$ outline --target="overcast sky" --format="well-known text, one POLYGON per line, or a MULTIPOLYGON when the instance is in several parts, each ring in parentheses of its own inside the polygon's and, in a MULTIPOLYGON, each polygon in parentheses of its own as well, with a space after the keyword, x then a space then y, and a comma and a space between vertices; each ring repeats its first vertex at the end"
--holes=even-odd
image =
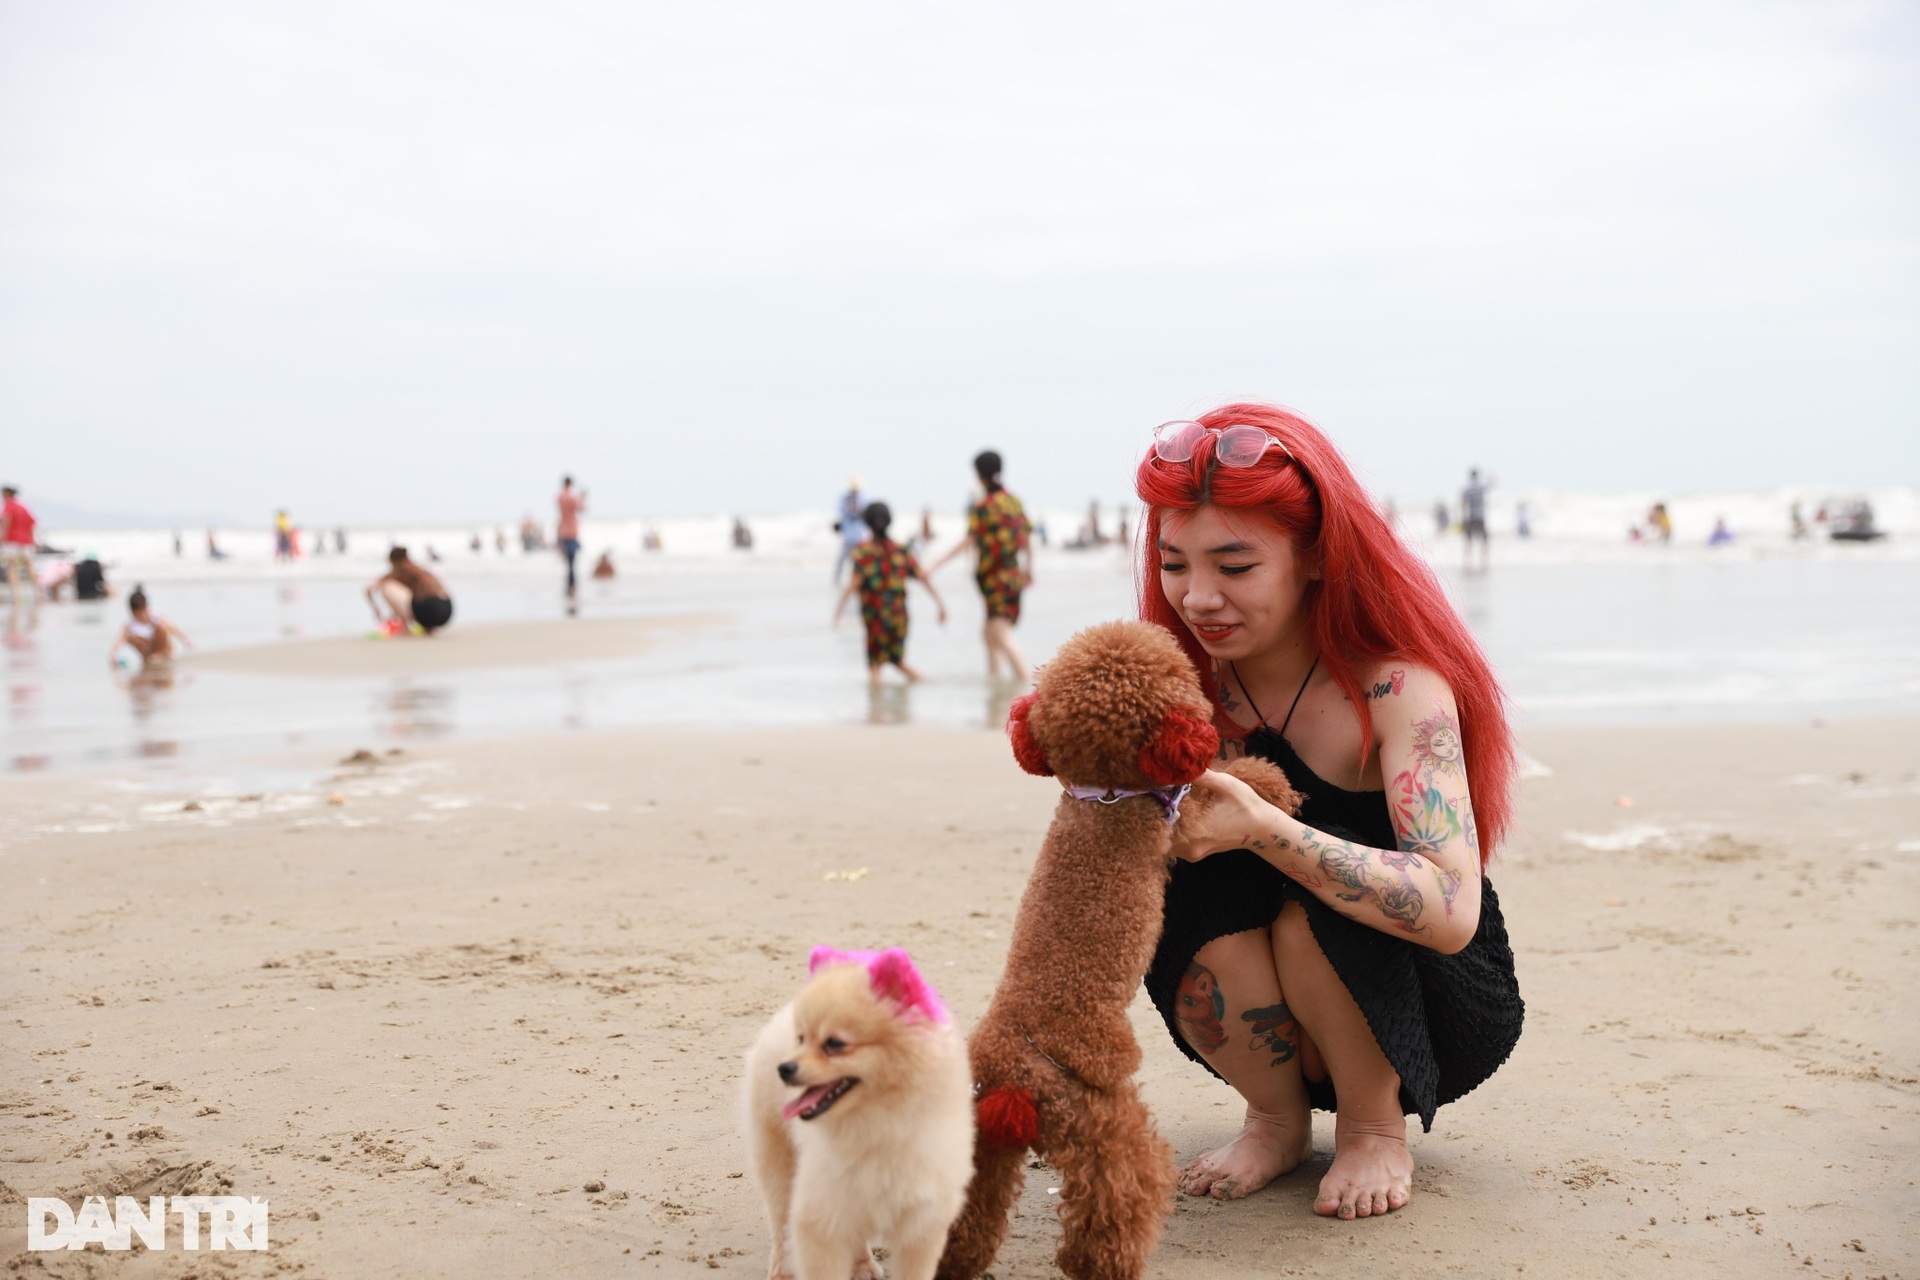
POLYGON ((0 0, 0 473, 40 501, 106 513, 255 520, 280 504, 311 521, 508 519, 545 506, 561 470, 580 475, 606 515, 788 510, 828 502, 850 470, 900 505, 958 503, 975 449, 999 446, 1014 490, 1047 504, 1120 496, 1150 427, 1238 396, 1286 401, 1322 423, 1381 492, 1411 503, 1453 489, 1474 462, 1511 487, 1692 490, 1920 480, 1920 7, 1892 3, 1116 4, 397 2, 288 5, 0 0))

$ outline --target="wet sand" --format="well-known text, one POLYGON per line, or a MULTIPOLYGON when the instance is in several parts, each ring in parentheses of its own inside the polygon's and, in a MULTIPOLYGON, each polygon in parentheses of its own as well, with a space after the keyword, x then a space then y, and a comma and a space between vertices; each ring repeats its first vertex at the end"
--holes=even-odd
MULTIPOLYGON (((162 1256, 23 1255, 25 1195, 226 1188, 272 1200, 271 1253, 219 1255, 236 1275, 765 1275, 766 1236, 733 1116, 739 1056, 764 1017, 791 992, 812 944, 907 945, 966 1023, 986 1006, 1021 886, 1058 789, 1017 772, 995 734, 852 728, 723 735, 652 730, 427 747, 340 769, 310 790, 181 803, 78 777, 0 782, 0 848, 9 886, 0 1046, 0 1257, 57 1274, 160 1275, 216 1255, 162 1256)), ((1155 1275, 1912 1275, 1920 1247, 1920 1003, 1911 990, 1920 920, 1920 721, 1832 725, 1551 730, 1528 734, 1526 748, 1553 771, 1523 784, 1522 831, 1495 867, 1529 1002, 1529 1027, 1512 1062, 1413 1141, 1420 1166, 1413 1204, 1383 1221, 1324 1222, 1308 1208, 1331 1143, 1330 1117, 1318 1117, 1318 1156, 1306 1169, 1240 1203, 1181 1202, 1152 1268, 1155 1275)), ((1180 1057, 1143 1001, 1136 1005, 1149 1103, 1183 1159, 1237 1127, 1232 1095, 1180 1057)), ((1057 1236, 1045 1168, 1033 1169, 999 1276, 1047 1276, 1057 1236)))
POLYGON ((551 619, 461 624, 457 622, 429 636, 386 637, 373 634, 286 641, 183 654, 178 661, 183 669, 204 669, 278 676, 346 678, 440 674, 449 670, 539 666, 627 657, 642 652, 667 635, 725 623, 725 614, 683 614, 671 616, 551 619))

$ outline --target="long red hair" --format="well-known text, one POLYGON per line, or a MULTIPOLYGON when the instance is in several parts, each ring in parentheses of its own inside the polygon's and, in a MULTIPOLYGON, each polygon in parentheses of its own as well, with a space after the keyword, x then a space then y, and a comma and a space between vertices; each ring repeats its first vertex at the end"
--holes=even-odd
POLYGON ((1212 466, 1215 437, 1207 437, 1188 463, 1163 463, 1150 449, 1137 468, 1136 493, 1147 509, 1140 531, 1137 589, 1140 617, 1168 628, 1194 661, 1208 694, 1219 703, 1213 663, 1163 593, 1158 567, 1162 515, 1207 505, 1264 516, 1319 563, 1320 577, 1309 584, 1305 604, 1309 635, 1323 666, 1350 700, 1361 728, 1363 760, 1372 749, 1371 722, 1355 668, 1358 663, 1392 659, 1425 665, 1446 680, 1456 700, 1471 798, 1480 837, 1482 866, 1511 826, 1515 749, 1505 710, 1506 697, 1488 662, 1431 570, 1394 532, 1339 452, 1318 428, 1293 410, 1254 402, 1220 406, 1197 420, 1210 428, 1247 422, 1283 441, 1292 458, 1272 447, 1250 469, 1212 466))

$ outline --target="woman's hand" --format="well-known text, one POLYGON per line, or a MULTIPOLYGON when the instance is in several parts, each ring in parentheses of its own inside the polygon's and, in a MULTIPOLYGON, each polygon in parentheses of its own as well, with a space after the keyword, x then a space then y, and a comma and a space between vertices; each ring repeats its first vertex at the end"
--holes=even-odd
POLYGON ((1211 769, 1196 779, 1186 804, 1201 802, 1194 821, 1181 823, 1171 852, 1173 856, 1187 862, 1198 862, 1215 853, 1248 847, 1256 840, 1270 835, 1292 819, 1263 799, 1243 781, 1227 773, 1211 769))

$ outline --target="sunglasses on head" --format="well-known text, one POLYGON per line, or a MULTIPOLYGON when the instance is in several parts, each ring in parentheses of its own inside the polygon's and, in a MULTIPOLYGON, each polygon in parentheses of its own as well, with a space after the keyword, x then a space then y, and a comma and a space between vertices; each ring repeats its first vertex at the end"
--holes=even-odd
POLYGON ((1193 421, 1174 421, 1162 424, 1154 431, 1154 451, 1157 458, 1168 463, 1184 463, 1191 460, 1204 437, 1215 436, 1214 458, 1218 465, 1233 468, 1251 468, 1262 458, 1269 447, 1277 447, 1292 461, 1293 456, 1285 444, 1262 428, 1251 424, 1234 424, 1223 427, 1208 427, 1193 421))

